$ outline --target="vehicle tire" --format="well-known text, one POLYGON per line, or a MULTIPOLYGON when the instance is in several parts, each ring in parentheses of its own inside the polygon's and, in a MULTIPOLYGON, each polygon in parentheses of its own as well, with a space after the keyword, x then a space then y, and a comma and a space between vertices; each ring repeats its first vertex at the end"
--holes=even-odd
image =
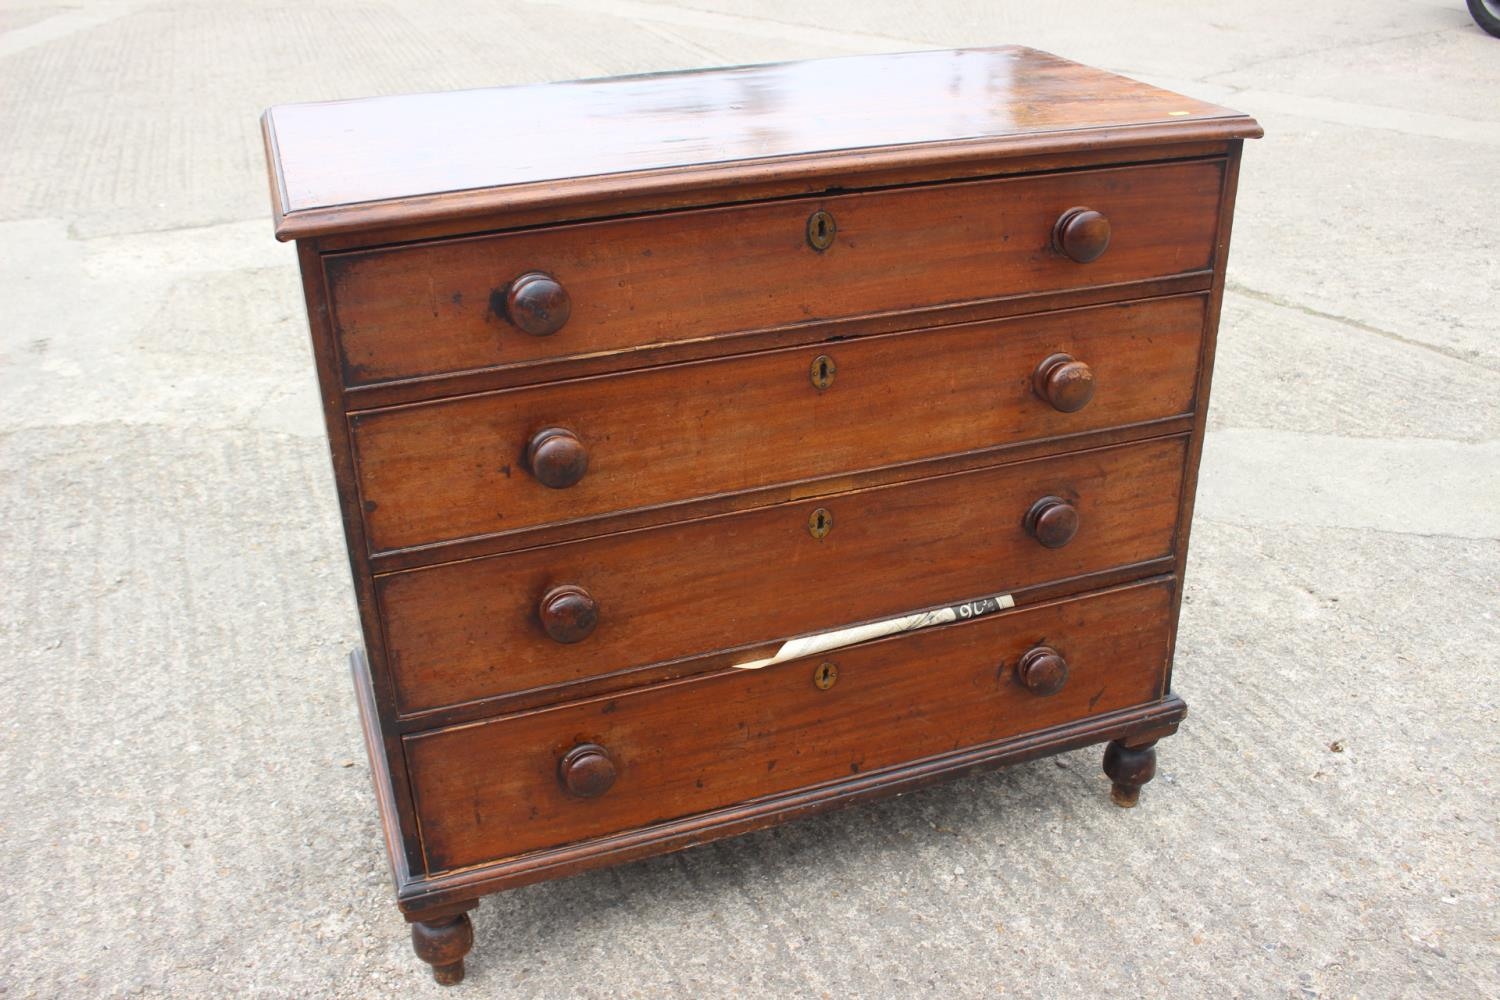
POLYGON ((1475 22, 1485 31, 1493 36, 1500 37, 1500 0, 1467 0, 1468 8, 1475 22))

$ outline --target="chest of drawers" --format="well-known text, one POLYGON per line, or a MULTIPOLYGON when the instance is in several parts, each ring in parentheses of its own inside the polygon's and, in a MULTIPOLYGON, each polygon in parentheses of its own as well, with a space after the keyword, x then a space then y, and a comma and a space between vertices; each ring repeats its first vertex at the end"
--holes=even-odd
POLYGON ((264 119, 278 237, 296 240, 365 646, 352 665, 399 904, 439 982, 458 982, 473 935, 467 913, 489 892, 685 847, 986 766, 1101 743, 1116 802, 1130 806, 1154 771, 1154 742, 1175 730, 1186 708, 1170 691, 1170 664, 1242 139, 1260 134, 1249 118, 1024 48, 912 54, 275 108, 264 119), (934 623, 765 663, 785 641, 947 608, 934 623))

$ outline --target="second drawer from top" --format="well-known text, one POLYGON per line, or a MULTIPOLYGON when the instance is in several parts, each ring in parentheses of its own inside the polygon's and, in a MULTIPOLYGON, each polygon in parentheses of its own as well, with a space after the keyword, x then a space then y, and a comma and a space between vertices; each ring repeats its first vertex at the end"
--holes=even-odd
POLYGON ((1207 299, 1193 295, 840 341, 355 413, 349 417, 370 550, 381 552, 527 529, 1008 446, 1021 442, 1158 420, 1192 412, 1207 299))

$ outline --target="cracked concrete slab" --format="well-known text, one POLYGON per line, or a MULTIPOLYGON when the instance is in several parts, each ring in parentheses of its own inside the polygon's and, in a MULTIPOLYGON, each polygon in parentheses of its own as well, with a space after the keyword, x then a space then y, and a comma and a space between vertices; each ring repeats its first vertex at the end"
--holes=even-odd
POLYGON ((1214 398, 1209 411, 1210 434, 1230 427, 1316 432, 1351 438, 1422 438, 1474 443, 1500 439, 1500 407, 1493 404, 1495 373, 1486 367, 1433 348, 1309 310, 1231 291, 1225 296, 1214 378, 1214 398))
POLYGON ((0 334, 0 388, 11 408, 10 428, 88 425, 105 412, 120 423, 187 425, 209 429, 248 427, 322 437, 322 419, 293 248, 265 240, 259 221, 122 238, 71 239, 59 222, 0 223, 0 278, 8 292, 8 321, 0 334), (224 394, 225 384, 236 383, 236 393, 224 394), (213 317, 205 317, 205 303, 212 303, 213 317))
POLYGON ((0 8, 0 552, 0 698, 0 830, 14 855, 0 937, 0 995, 8 997, 362 997, 440 994, 413 959, 392 895, 343 656, 358 640, 291 249, 272 241, 256 117, 265 104, 943 45, 1028 44, 1261 115, 1268 137, 1247 147, 1174 677, 1193 714, 1162 750, 1160 775, 1134 813, 1112 809, 1093 749, 670 856, 493 897, 482 905, 464 996, 565 997, 1483 997, 1500 995, 1500 758, 1500 336, 1493 180, 1500 165, 1500 45, 1469 23, 1460 0, 1163 4, 1083 0, 1064 18, 1044 5, 941 3, 666 0, 315 0, 297 3, 83 2, 0 8))
MULTIPOLYGON (((1461 4, 1432 4, 1417 22, 1421 29, 1412 34, 1355 45, 1343 45, 1321 51, 1315 59, 1302 55, 1266 60, 1209 76, 1208 81, 1255 92, 1276 92, 1296 99, 1351 108, 1363 120, 1374 114, 1394 114, 1399 122, 1403 113, 1456 119, 1459 129, 1467 124, 1479 134, 1493 137, 1494 123, 1482 94, 1492 80, 1494 52, 1489 37, 1472 27, 1461 4)), ((1343 123, 1367 124, 1364 120, 1343 123)))
MULTIPOLYGON (((1068 18, 1045 5, 977 3, 971 0, 927 5, 917 12, 903 0, 841 0, 813 5, 796 0, 760 0, 751 6, 733 0, 698 0, 689 7, 728 16, 756 18, 777 25, 808 26, 822 30, 888 38, 921 47, 988 45, 1015 41, 1099 66, 1139 75, 1159 73, 1197 80, 1273 61, 1322 58, 1328 53, 1416 35, 1467 30, 1461 5, 1441 2, 1310 5, 1293 0, 1270 0, 1250 6, 1218 2, 1196 7, 1189 16, 1177 5, 1081 0, 1070 5, 1068 18)), ((671 8, 679 5, 633 0, 638 8, 671 8)))
POLYGON ((1205 517, 1272 528, 1288 526, 1321 526, 1476 539, 1500 538, 1500 448, 1500 440, 1471 443, 1436 440, 1358 438, 1294 431, 1238 429, 1215 432, 1205 445, 1197 512, 1205 517))
POLYGON ((1341 125, 1251 108, 1276 141, 1246 148, 1229 274, 1235 287, 1388 333, 1391 337, 1419 342, 1493 370, 1500 370, 1500 233, 1474 208, 1492 197, 1490 178, 1500 166, 1500 149, 1486 144, 1341 125))

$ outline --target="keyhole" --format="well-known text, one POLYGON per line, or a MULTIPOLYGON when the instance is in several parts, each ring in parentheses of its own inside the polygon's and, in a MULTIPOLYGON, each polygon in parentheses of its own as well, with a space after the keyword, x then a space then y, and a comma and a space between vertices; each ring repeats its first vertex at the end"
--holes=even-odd
POLYGON ((806 237, 809 245, 819 252, 825 251, 833 244, 837 229, 837 225, 831 214, 824 210, 817 210, 809 216, 806 228, 806 237))
POLYGON ((816 539, 822 539, 830 532, 833 525, 832 513, 823 508, 818 508, 809 516, 808 528, 811 535, 816 539))
POLYGON ((810 378, 813 385, 820 390, 828 389, 833 382, 838 367, 829 355, 819 355, 813 361, 810 367, 810 378))
POLYGON ((825 660, 814 672, 814 685, 821 690, 828 690, 834 685, 838 677, 838 667, 834 664, 825 660))

